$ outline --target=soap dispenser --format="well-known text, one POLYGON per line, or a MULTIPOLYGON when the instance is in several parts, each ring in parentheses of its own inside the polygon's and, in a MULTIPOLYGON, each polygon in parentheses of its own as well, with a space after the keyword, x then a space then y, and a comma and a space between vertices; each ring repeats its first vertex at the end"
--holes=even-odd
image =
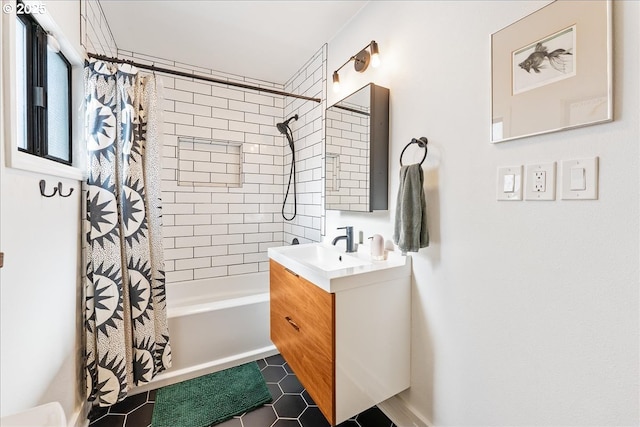
POLYGON ((376 234, 371 237, 372 241, 371 242, 371 256, 373 260, 385 260, 384 253, 384 240, 382 236, 378 234, 376 234))

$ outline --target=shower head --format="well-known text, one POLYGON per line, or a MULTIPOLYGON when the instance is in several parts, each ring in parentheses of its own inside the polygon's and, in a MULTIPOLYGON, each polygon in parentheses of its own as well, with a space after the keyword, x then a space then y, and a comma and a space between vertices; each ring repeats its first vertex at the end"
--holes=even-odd
POLYGON ((298 116, 296 113, 295 115, 291 117, 284 122, 280 123, 277 123, 276 126, 279 132, 284 135, 288 135, 288 132, 292 131, 289 128, 289 123, 293 120, 298 120, 298 116))
POLYGON ((276 126, 279 132, 282 134, 286 135, 287 133, 287 128, 288 128, 287 124, 283 123, 277 123, 276 126))

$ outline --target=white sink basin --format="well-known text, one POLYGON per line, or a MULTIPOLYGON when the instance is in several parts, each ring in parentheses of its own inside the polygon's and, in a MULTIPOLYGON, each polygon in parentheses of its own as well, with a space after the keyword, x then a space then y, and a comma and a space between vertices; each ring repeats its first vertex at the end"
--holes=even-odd
POLYGON ((335 248, 326 246, 313 244, 314 245, 297 245, 299 248, 292 249, 288 255, 302 262, 308 263, 322 270, 329 271, 333 271, 342 269, 370 264, 370 262, 352 255, 340 251, 335 248))
POLYGON ((386 260, 380 261, 371 259, 367 248, 354 253, 346 253, 333 246, 320 243, 309 243, 305 244, 268 248, 269 257, 293 272, 300 275, 328 292, 334 292, 387 280, 410 276, 411 268, 409 258, 398 253, 390 252, 386 260))

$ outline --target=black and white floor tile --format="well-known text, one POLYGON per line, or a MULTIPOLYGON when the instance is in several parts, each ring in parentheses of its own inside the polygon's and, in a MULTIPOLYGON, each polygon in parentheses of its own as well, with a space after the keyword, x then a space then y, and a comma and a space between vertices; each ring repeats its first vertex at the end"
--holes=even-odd
MULTIPOLYGON (((252 411, 248 412, 217 425, 219 427, 330 427, 328 423, 286 362, 279 354, 257 361, 273 398, 272 402, 252 411)), ((90 414, 90 427, 150 427, 155 399, 155 390, 132 396, 109 408, 94 408, 90 414)), ((338 427, 397 427, 375 406, 352 418, 342 423, 338 427)), ((175 426, 179 427, 192 427, 190 426, 175 426)))

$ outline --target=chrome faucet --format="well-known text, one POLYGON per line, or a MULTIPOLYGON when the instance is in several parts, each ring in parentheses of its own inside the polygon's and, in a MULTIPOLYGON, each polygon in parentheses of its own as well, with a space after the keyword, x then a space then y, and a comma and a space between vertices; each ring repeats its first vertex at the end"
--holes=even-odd
POLYGON ((345 229, 347 234, 335 237, 332 242, 332 245, 336 245, 337 242, 341 240, 346 240, 346 252, 356 252, 355 244, 353 236, 353 226, 347 226, 343 227, 336 228, 338 229, 345 229))

